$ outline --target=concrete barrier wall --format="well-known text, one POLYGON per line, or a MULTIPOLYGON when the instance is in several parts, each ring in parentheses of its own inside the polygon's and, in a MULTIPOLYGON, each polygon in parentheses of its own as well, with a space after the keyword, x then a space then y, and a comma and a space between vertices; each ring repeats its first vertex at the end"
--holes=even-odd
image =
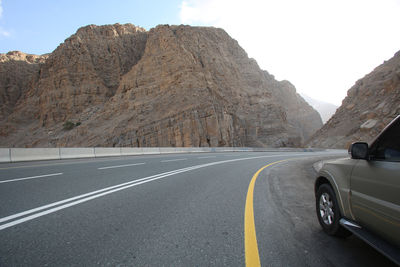
POLYGON ((215 152, 234 152, 234 149, 231 147, 216 147, 215 150, 215 152))
POLYGON ((95 157, 94 148, 60 148, 60 159, 82 158, 93 158, 95 157))
POLYGON ((95 157, 99 157, 114 156, 121 156, 121 148, 117 147, 118 148, 112 147, 95 147, 94 149, 94 153, 95 157))
POLYGON ((30 149, 22 148, 13 148, 11 149, 10 150, 10 162, 26 161, 45 160, 51 160, 60 159, 60 155, 59 150, 58 148, 28 148, 30 149))
POLYGON ((160 148, 156 147, 143 147, 142 150, 142 154, 146 154, 144 155, 151 154, 160 154, 160 148))
POLYGON ((175 148, 176 152, 177 153, 190 153, 192 148, 186 147, 177 147, 175 148))
POLYGON ((95 148, 0 148, 0 162, 14 162, 23 161, 46 160, 62 159, 83 158, 91 158, 100 157, 119 156, 142 155, 181 153, 202 153, 233 152, 298 152, 305 152, 322 151, 325 149, 297 148, 259 148, 237 147, 196 147, 192 148, 184 147, 170 147, 134 148, 121 147, 119 148, 107 147, 97 147, 95 148))
POLYGON ((172 147, 160 147, 159 150, 160 154, 167 154, 174 153, 178 153, 180 152, 176 149, 178 148, 172 147))
POLYGON ((201 147, 197 149, 201 152, 208 153, 212 152, 213 148, 209 147, 201 147))
POLYGON ((135 148, 121 147, 121 156, 138 155, 142 155, 143 153, 143 152, 142 148, 135 148))
POLYGON ((0 148, 0 162, 11 162, 10 151, 10 149, 8 148, 0 148))
POLYGON ((194 148, 188 148, 190 149, 186 152, 189 153, 202 153, 211 152, 211 148, 207 147, 196 147, 194 148))

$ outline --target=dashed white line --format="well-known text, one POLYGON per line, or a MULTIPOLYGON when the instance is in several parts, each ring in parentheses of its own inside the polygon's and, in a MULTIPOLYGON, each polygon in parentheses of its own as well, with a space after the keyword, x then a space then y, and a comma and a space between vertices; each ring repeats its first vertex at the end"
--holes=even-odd
MULTIPOLYGON (((116 192, 153 181, 165 178, 173 175, 190 171, 211 166, 232 162, 264 158, 282 156, 284 155, 270 155, 268 156, 264 156, 245 158, 234 159, 214 162, 205 164, 197 165, 185 168, 158 174, 143 178, 120 184, 98 190, 67 199, 56 202, 19 213, 2 218, 0 218, 0 231, 5 229, 42 216, 56 212, 63 209, 77 205, 81 203, 107 195, 116 192), (11 222, 5 223, 7 221, 11 222)), ((304 154, 293 154, 290 156, 304 156, 304 154)), ((178 159, 182 161, 187 159, 178 159)))
POLYGON ((35 176, 28 177, 22 178, 11 179, 2 181, 0 181, 0 183, 6 183, 18 181, 25 180, 35 179, 40 178, 54 176, 58 176, 64 174, 62 173, 53 173, 55 174, 50 174, 35 176))
POLYGON ((187 158, 182 158, 184 159, 177 159, 165 160, 160 161, 162 162, 167 162, 182 161, 187 160, 187 158))
POLYGON ((99 170, 109 169, 116 168, 127 167, 134 166, 143 165, 147 163, 133 163, 135 164, 131 164, 119 165, 113 166, 101 167, 97 169, 99 170))
POLYGON ((206 156, 204 157, 198 157, 198 159, 203 159, 212 158, 216 158, 216 156, 206 156))

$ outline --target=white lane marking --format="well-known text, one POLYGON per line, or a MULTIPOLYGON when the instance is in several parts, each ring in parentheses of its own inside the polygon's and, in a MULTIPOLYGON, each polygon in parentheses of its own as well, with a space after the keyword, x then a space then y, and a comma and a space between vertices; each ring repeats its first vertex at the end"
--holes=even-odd
MULTIPOLYGON (((146 178, 140 179, 140 181, 124 186, 98 194, 93 195, 88 197, 79 199, 79 200, 62 205, 54 208, 37 213, 29 216, 0 225, 0 231, 24 222, 29 221, 42 216, 73 206, 77 205, 84 202, 97 198, 122 190, 142 184, 167 177, 172 175, 191 170, 189 169, 160 176, 150 179, 146 178)), ((1 218, 4 219, 6 218, 1 218)))
POLYGON ((61 201, 53 203, 47 205, 23 212, 13 215, 5 217, 0 219, 0 223, 39 211, 48 208, 62 204, 67 202, 67 204, 37 213, 14 221, 1 225, 0 226, 0 230, 2 230, 15 225, 55 212, 59 210, 67 208, 99 197, 119 191, 125 189, 138 185, 163 178, 180 173, 185 172, 203 167, 205 167, 202 165, 195 166, 159 174, 147 177, 133 181, 106 188, 85 194, 61 201), (78 201, 70 202, 74 200, 78 201))
POLYGON ((28 177, 22 178, 11 179, 9 180, 0 181, 0 183, 5 183, 19 181, 23 180, 27 180, 41 178, 45 177, 56 176, 63 175, 63 173, 53 173, 55 174, 50 174, 35 176, 28 177))
POLYGON ((101 167, 97 169, 99 170, 109 169, 116 168, 127 167, 132 166, 143 165, 147 163, 133 163, 135 164, 131 164, 119 165, 113 166, 101 167))
POLYGON ((162 162, 167 162, 182 161, 187 160, 187 158, 182 158, 184 159, 177 159, 165 160, 160 161, 162 162))
MULTIPOLYGON (((136 180, 124 183, 94 191, 80 195, 70 198, 56 202, 36 208, 12 215, 2 218, 0 218, 0 223, 13 219, 33 213, 41 210, 49 208, 66 203, 72 201, 92 195, 96 194, 109 190, 120 187, 137 182, 138 182, 160 176, 161 175, 171 174, 175 174, 175 173, 180 170, 174 170, 176 171, 171 171, 151 176, 136 180)), ((191 169, 189 168, 185 168, 183 169, 179 169, 182 170, 191 169)))
MULTIPOLYGON (((279 155, 261 156, 257 157, 245 158, 234 159, 203 164, 167 172, 143 178, 94 191, 74 197, 39 207, 16 214, 5 217, 0 219, 0 223, 14 219, 33 213, 39 212, 35 214, 16 220, 0 225, 0 230, 2 230, 16 225, 48 214, 85 202, 96 198, 122 190, 138 185, 160 179, 177 174, 197 169, 231 162, 255 159, 273 157, 281 156, 285 156, 288 154, 283 154, 279 155), (46 211, 37 212, 42 210, 46 211), (48 209, 52 207, 56 208, 48 209)), ((293 154, 290 156, 304 156, 304 154, 293 154)))
POLYGON ((203 159, 212 158, 216 158, 216 156, 206 156, 204 157, 198 157, 198 159, 203 159))

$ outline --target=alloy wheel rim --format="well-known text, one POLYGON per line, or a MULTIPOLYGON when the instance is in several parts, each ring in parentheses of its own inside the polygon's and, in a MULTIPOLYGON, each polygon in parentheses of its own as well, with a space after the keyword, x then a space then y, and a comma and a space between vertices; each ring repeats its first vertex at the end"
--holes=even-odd
POLYGON ((323 221, 326 225, 330 225, 333 223, 334 219, 333 203, 332 199, 328 193, 324 193, 320 196, 319 203, 319 207, 320 215, 323 221))

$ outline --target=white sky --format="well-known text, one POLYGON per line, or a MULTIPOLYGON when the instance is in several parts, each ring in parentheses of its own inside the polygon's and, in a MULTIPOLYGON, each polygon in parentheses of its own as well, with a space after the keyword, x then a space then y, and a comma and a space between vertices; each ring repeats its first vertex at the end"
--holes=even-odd
POLYGON ((356 81, 393 56, 395 52, 400 51, 400 0, 248 0, 244 1, 234 0, 186 0, 181 3, 180 12, 181 23, 193 25, 207 25, 223 28, 244 48, 250 57, 255 58, 262 69, 266 70, 280 80, 287 79, 296 86, 297 91, 308 95, 312 98, 339 105, 346 95, 348 90, 356 81))

